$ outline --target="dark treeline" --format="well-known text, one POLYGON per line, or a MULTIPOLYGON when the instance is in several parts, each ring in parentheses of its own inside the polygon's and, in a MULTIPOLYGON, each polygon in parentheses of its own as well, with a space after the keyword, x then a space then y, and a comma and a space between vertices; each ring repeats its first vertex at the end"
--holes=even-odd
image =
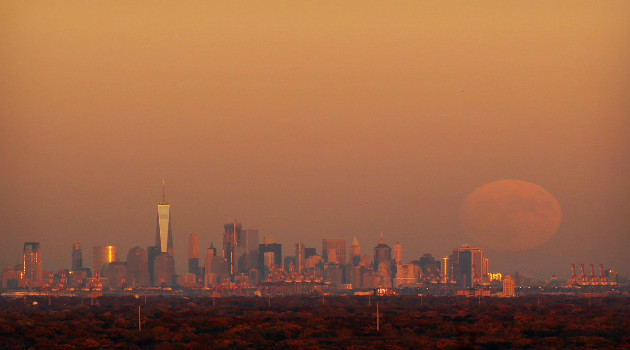
POLYGON ((507 299, 494 298, 433 297, 401 296, 397 297, 305 296, 266 298, 196 298, 192 299, 160 297, 128 297, 99 297, 92 307, 90 299, 56 297, 0 298, 0 349, 240 349, 263 348, 288 349, 597 349, 629 348, 630 344, 630 298, 614 297, 581 297, 540 295, 507 299), (376 303, 379 303, 380 331, 376 327, 376 303), (141 310, 141 331, 138 322, 138 306, 141 310))

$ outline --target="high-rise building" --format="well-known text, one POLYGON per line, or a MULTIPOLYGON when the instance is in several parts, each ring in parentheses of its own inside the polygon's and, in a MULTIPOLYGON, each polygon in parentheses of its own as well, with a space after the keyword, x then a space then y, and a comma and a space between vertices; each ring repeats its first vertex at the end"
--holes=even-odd
POLYGON ((72 266, 71 270, 74 271, 78 271, 82 269, 83 267, 82 261, 83 261, 82 257, 82 253, 81 246, 80 242, 75 242, 73 243, 72 256, 72 266))
POLYGON ((506 296, 516 296, 515 289, 515 281, 513 277, 509 275, 507 275, 503 280, 503 295, 506 296))
POLYGON ((451 270, 452 270, 448 255, 441 258, 440 272, 441 270, 441 283, 449 283, 452 277, 451 270))
POLYGON ((402 246, 399 241, 394 245, 393 250, 393 258, 395 265, 398 265, 403 263, 402 258, 402 246))
POLYGON ((305 245, 301 242, 297 242, 296 244, 295 259, 295 270, 298 274, 302 274, 302 273, 304 269, 305 249, 305 245))
POLYGON ((434 257, 430 253, 426 253, 419 259, 418 264, 421 270, 421 272, 425 281, 435 282, 439 282, 441 279, 440 271, 441 271, 441 261, 436 261, 434 257))
POLYGON ((156 246, 160 248, 160 253, 167 253, 173 257, 173 236, 171 224, 170 207, 170 203, 165 201, 165 182, 163 179, 163 193, 162 202, 158 203, 157 213, 156 236, 156 246))
POLYGON ((149 274, 149 282, 151 286, 155 285, 155 268, 154 270, 155 265, 154 263, 156 258, 160 253, 160 248, 157 246, 150 246, 148 247, 147 248, 148 268, 149 274))
POLYGON ((383 239, 383 235, 381 233, 379 243, 374 249, 374 262, 375 270, 378 270, 380 263, 387 262, 391 264, 392 256, 392 252, 390 247, 385 243, 383 239))
POLYGON ((258 269, 262 274, 262 278, 266 277, 269 271, 269 267, 272 265, 278 268, 282 265, 282 248, 281 244, 275 243, 270 243, 268 244, 259 244, 258 254, 258 269), (265 253, 274 253, 272 254, 267 254, 265 253))
POLYGON ((350 252, 351 262, 353 266, 358 266, 360 262, 361 256, 361 250, 360 245, 356 237, 355 235, 350 247, 350 252))
POLYGON ((106 270, 106 266, 108 263, 117 262, 118 260, 117 254, 115 246, 93 246, 92 267, 93 275, 100 274, 101 277, 105 277, 106 270))
POLYGON ((238 244, 242 229, 242 224, 238 223, 235 218, 234 223, 228 223, 224 225, 223 244, 223 256, 227 262, 229 274, 232 279, 237 271, 236 260, 237 262, 236 252, 236 248, 238 244))
POLYGON ((148 256, 146 250, 138 246, 137 246, 129 250, 127 257, 127 285, 131 287, 145 287, 150 285, 150 279, 148 265, 148 256))
POLYGON ((238 238, 236 249, 235 248, 237 260, 235 263, 237 264, 237 272, 242 273, 249 273, 249 270, 257 267, 259 239, 259 231, 255 229, 242 229, 238 238))
POLYGON ((457 284, 463 288, 470 288, 480 284, 487 279, 487 272, 483 271, 488 264, 483 255, 483 249, 474 247, 468 245, 464 245, 453 250, 452 258, 453 262, 453 277, 457 284))
POLYGON ((151 277, 150 280, 154 286, 160 286, 165 284, 169 286, 173 284, 173 279, 175 275, 175 270, 172 225, 172 219, 170 213, 170 203, 165 200, 165 187, 166 181, 162 180, 162 200, 159 204, 158 202, 155 244, 156 249, 149 249, 148 253, 149 269, 151 277))
POLYGON ((42 265, 42 257, 39 242, 25 242, 23 252, 23 281, 30 287, 37 287, 42 286, 43 282, 42 265))
POLYGON ((229 278, 229 272, 227 267, 226 260, 221 256, 217 256, 217 251, 213 244, 211 243, 210 247, 206 249, 206 254, 204 268, 204 286, 208 287, 215 284, 219 282, 224 278, 229 278))
POLYGON ((315 256, 317 255, 316 250, 316 248, 312 247, 305 247, 304 249, 305 259, 307 259, 313 256, 315 256))
POLYGON ((345 265, 346 261, 346 239, 330 238, 322 240, 322 253, 324 258, 326 262, 335 262, 341 265, 345 265), (334 256, 332 256, 331 251, 334 250, 334 256))
POLYGON ((128 286, 127 282, 127 278, 128 272, 126 264, 123 262, 112 262, 106 264, 105 271, 106 278, 107 286, 112 289, 125 288, 128 286))
POLYGON ((174 264, 173 256, 163 252, 156 256, 154 262, 154 286, 173 286, 175 281, 174 264))
POLYGON ((200 276, 199 257, 199 239, 197 233, 191 233, 189 237, 188 254, 188 272, 197 275, 195 276, 200 276))

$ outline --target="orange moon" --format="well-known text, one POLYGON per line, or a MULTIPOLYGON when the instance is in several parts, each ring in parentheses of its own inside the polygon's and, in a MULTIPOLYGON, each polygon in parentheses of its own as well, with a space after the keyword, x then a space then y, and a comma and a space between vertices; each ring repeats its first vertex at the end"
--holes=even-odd
POLYGON ((503 251, 520 251, 534 248, 543 244, 556 234, 562 219, 562 212, 558 201, 545 189, 535 184, 517 180, 499 180, 480 187, 467 196, 460 210, 460 220, 465 233, 478 242, 480 246, 503 251))

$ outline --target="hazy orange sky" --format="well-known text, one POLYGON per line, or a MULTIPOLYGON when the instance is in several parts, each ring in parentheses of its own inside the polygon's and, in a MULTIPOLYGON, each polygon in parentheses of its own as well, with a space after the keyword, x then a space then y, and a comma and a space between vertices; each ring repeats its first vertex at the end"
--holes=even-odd
POLYGON ((91 246, 116 244, 122 261, 133 245, 148 246, 154 243, 156 212, 162 178, 167 178, 167 197, 171 201, 177 273, 185 272, 188 235, 197 231, 202 247, 221 244, 222 225, 233 217, 283 244, 283 254, 293 254, 296 240, 321 249, 321 238, 357 236, 364 252, 371 255, 381 230, 388 244, 402 242, 405 262, 428 252, 439 258, 463 243, 476 243, 462 232, 457 220, 460 203, 479 186, 500 179, 517 179, 538 184, 558 198, 564 216, 558 234, 541 247, 516 254, 487 250, 492 272, 519 272, 546 279, 554 273, 568 278, 571 263, 601 263, 629 277, 630 261, 630 1, 347 2, 157 2, 0 2, 0 238, 0 264, 4 267, 19 262, 24 241, 41 241, 45 270, 70 267, 72 241, 83 243, 85 265, 91 266, 91 246))

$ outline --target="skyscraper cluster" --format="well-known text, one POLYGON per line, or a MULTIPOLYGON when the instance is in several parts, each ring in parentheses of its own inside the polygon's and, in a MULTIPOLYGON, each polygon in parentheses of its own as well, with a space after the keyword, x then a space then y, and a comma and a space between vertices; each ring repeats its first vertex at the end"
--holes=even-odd
MULTIPOLYGON (((350 289, 399 288, 407 286, 428 285, 454 286, 458 288, 472 289, 488 285, 493 280, 501 281, 501 274, 490 274, 489 262, 481 248, 465 245, 453 249, 452 253, 437 260, 429 253, 407 263, 403 259, 403 246, 398 242, 391 248, 386 242, 382 233, 371 251, 372 255, 366 253, 355 236, 347 251, 345 238, 322 238, 321 254, 317 254, 317 249, 298 242, 283 255, 283 247, 270 236, 263 237, 261 243, 258 230, 243 227, 237 218, 223 225, 221 250, 217 250, 213 243, 204 250, 200 250, 198 233, 191 233, 188 238, 188 271, 177 276, 175 269, 171 208, 165 197, 165 187, 163 182, 162 200, 157 205, 156 227, 154 244, 146 248, 136 246, 128 251, 125 262, 120 261, 116 247, 111 245, 93 247, 91 269, 84 266, 83 251, 80 241, 72 243, 71 268, 54 273, 45 273, 42 269, 42 253, 39 242, 24 242, 22 262, 14 267, 5 268, 2 273, 2 288, 38 288, 48 286, 75 288, 114 288, 165 287, 206 288, 219 285, 249 287, 282 283, 321 283, 336 289, 350 289)), ((600 266, 601 274, 600 280, 605 279, 603 266, 600 266)), ((506 286, 512 288, 512 282, 508 280, 506 286)))

